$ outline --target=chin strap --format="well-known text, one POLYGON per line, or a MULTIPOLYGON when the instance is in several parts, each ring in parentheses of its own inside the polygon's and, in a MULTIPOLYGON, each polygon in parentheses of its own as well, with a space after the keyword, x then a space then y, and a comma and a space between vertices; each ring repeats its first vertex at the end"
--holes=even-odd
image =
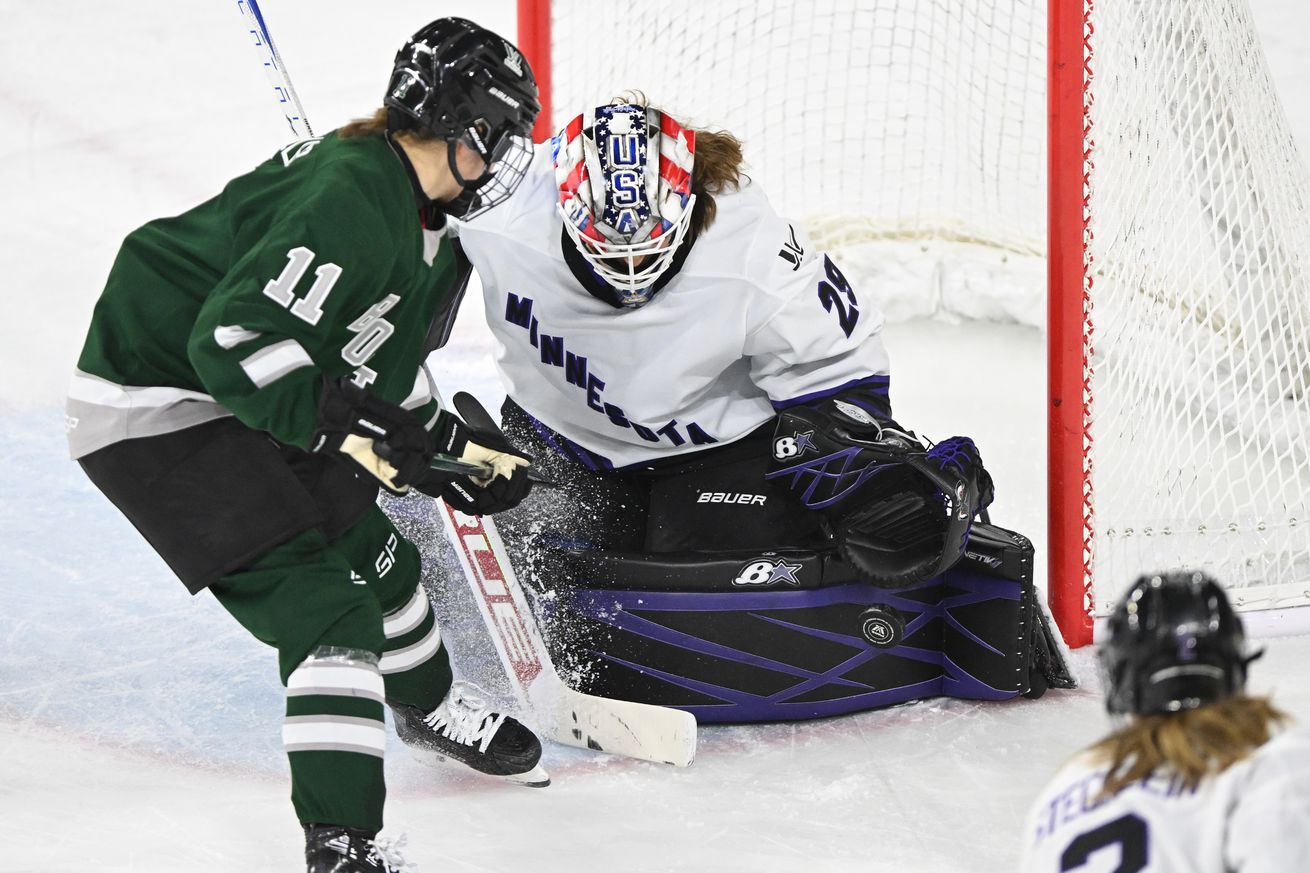
POLYGON ((484 162, 484 171, 477 179, 471 180, 465 179, 459 169, 457 161, 457 140, 447 139, 447 163, 453 177, 461 186, 465 192, 474 191, 481 187, 493 177, 490 162, 484 162))

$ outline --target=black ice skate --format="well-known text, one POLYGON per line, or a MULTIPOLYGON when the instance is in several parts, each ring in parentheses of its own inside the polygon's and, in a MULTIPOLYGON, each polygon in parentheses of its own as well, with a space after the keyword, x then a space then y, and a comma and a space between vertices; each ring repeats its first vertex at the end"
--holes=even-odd
POLYGON ((511 717, 490 710, 485 701, 471 693, 471 687, 463 683, 455 683, 439 707, 426 715, 417 707, 390 701, 398 737, 409 746, 434 754, 444 760, 454 760, 482 773, 533 787, 543 787, 549 784, 549 777, 539 765, 541 744, 533 732, 511 717))
POLYGON ((305 825, 307 873, 412 873, 413 869, 392 848, 376 843, 373 835, 361 830, 333 825, 305 825))

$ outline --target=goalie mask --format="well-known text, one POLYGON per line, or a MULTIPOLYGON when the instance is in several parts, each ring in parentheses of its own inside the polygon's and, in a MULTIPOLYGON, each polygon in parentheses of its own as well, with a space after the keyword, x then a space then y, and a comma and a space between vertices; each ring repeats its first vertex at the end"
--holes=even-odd
POLYGON ((469 219, 506 200, 523 180, 532 156, 531 128, 540 109, 537 85, 527 61, 513 45, 487 29, 461 18, 440 18, 420 30, 398 51, 384 102, 388 110, 388 134, 409 130, 427 130, 448 144, 448 166, 465 191, 453 201, 442 205, 442 210, 457 218, 469 219), (463 143, 483 160, 485 171, 476 179, 464 179, 456 163, 456 143, 463 143))
POLYGON ((1112 612, 1108 622, 1108 639, 1101 644, 1098 655, 1105 678, 1107 710, 1119 714, 1169 713, 1196 708, 1243 692, 1249 663, 1259 655, 1247 655, 1243 625, 1218 582, 1202 572, 1178 571, 1139 577, 1112 612))
POLYGON ((552 141, 560 211, 568 237, 595 274, 614 291, 612 304, 631 309, 647 304, 654 295, 657 281, 671 266, 690 225, 696 198, 691 189, 696 135, 659 110, 628 103, 614 103, 577 116, 552 141))

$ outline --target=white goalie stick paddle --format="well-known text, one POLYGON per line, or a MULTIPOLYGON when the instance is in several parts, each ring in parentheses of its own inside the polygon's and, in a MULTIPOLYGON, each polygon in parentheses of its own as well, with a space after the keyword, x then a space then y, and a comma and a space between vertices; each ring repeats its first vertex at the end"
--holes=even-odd
POLYGON ((546 738, 562 744, 678 766, 690 766, 695 756, 697 727, 694 716, 681 710, 584 694, 567 686, 557 673, 491 518, 468 516, 449 507, 444 501, 436 501, 438 512, 502 662, 520 700, 546 738))

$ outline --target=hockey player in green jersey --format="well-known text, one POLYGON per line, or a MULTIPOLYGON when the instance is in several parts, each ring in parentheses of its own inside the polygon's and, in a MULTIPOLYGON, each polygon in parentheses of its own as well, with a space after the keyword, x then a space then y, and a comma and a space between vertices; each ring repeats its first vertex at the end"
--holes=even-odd
POLYGON ((375 503, 379 486, 440 496, 462 511, 479 514, 513 507, 528 493, 527 462, 498 432, 474 431, 440 406, 422 361, 443 340, 468 272, 446 235, 446 216, 469 217, 497 205, 520 183, 531 154, 528 134, 540 106, 533 74, 515 46, 469 21, 446 17, 420 30, 398 53, 382 110, 323 137, 292 144, 188 213, 147 223, 126 238, 97 305, 67 404, 71 452, 94 482, 139 530, 193 594, 207 588, 252 635, 276 648, 288 698, 282 738, 290 761, 293 805, 306 830, 308 870, 341 873, 394 869, 374 839, 383 822, 384 705, 390 705, 403 741, 495 776, 544 785, 537 737, 457 684, 420 578, 419 555, 375 503), (430 470, 434 451, 489 465, 496 475, 474 479, 430 470))

